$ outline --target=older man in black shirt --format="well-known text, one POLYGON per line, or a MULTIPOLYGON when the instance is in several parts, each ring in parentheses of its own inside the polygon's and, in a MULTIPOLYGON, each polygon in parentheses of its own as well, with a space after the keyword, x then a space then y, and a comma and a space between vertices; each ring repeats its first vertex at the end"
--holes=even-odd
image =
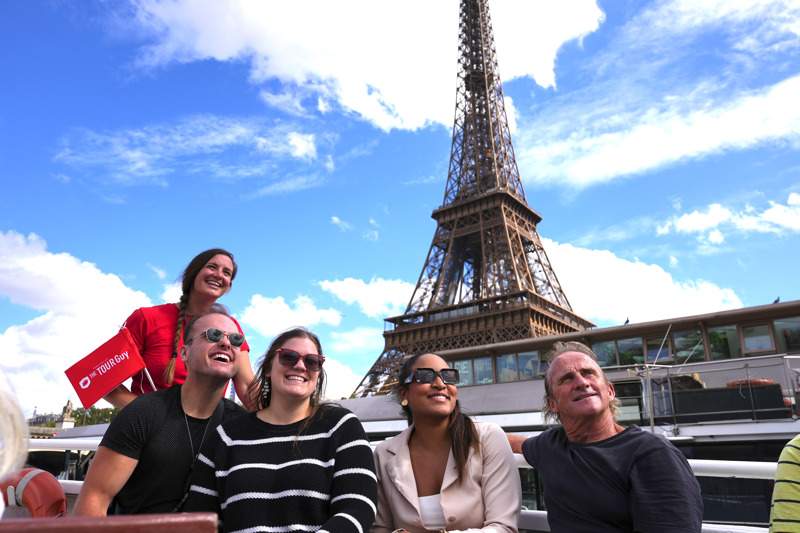
POLYGON ((538 436, 527 439, 509 434, 509 440, 515 452, 520 453, 542 476, 550 529, 555 533, 615 533, 624 532, 671 533, 697 533, 701 532, 703 507, 699 485, 682 453, 665 439, 634 426, 625 428, 615 421, 615 393, 613 385, 607 380, 592 351, 580 342, 557 343, 549 357, 550 364, 545 379, 545 415, 561 421, 561 426, 549 429, 538 436))

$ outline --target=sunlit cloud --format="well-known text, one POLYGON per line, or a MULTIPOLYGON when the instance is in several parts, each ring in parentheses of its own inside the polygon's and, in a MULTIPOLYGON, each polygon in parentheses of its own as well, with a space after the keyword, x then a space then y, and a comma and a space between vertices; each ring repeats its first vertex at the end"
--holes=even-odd
POLYGON ((342 301, 350 305, 356 304, 364 315, 371 318, 381 318, 402 313, 410 300, 414 285, 401 280, 394 280, 375 277, 367 281, 356 278, 349 277, 342 279, 321 281, 319 285, 323 290, 332 294, 342 301))
POLYGON ((241 315, 241 323, 253 329, 263 336, 269 338, 293 326, 301 326, 311 328, 318 325, 338 326, 342 318, 340 312, 333 308, 319 308, 310 297, 303 295, 299 296, 290 304, 282 296, 268 297, 260 294, 256 294, 251 297, 248 305, 241 315))
MULTIPOLYGON (((248 1, 231 4, 212 1, 175 1, 139 0, 135 5, 138 25, 151 35, 151 43, 143 48, 138 64, 145 67, 212 59, 219 61, 250 61, 250 80, 256 84, 278 79, 284 89, 261 94, 268 104, 296 114, 316 108, 319 113, 329 112, 333 101, 343 111, 354 113, 381 129, 416 129, 434 123, 450 126, 455 92, 458 19, 458 3, 446 2, 362 0, 340 4, 316 0, 306 0, 277 4, 248 1), (414 27, 414 39, 408 39, 407 28, 414 27)), ((580 39, 598 28, 605 16, 593 0, 573 0, 558 2, 493 2, 491 8, 503 79, 529 76, 545 87, 555 87, 555 58, 564 43, 580 39)))

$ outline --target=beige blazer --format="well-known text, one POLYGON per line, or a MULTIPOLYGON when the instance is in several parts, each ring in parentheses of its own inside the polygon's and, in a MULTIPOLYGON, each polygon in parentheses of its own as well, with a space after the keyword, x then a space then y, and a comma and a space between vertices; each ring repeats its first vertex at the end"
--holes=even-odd
MULTIPOLYGON (((495 424, 475 423, 480 440, 480 453, 470 452, 464 478, 461 483, 457 483, 458 473, 453 455, 451 450, 446 468, 440 495, 447 530, 478 531, 504 533, 517 533, 517 522, 521 504, 521 487, 518 469, 505 433, 495 424)), ((409 427, 402 433, 377 445, 375 452, 375 457, 378 480, 378 508, 375 523, 371 529, 372 533, 385 533, 401 527, 412 533, 422 533, 426 531, 421 521, 417 490, 412 468, 408 442, 413 427, 409 427)))

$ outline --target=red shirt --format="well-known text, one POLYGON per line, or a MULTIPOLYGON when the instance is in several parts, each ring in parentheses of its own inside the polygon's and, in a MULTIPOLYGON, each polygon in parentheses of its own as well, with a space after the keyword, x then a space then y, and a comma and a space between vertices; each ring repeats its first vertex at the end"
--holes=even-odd
MULTIPOLYGON (((172 354, 179 309, 177 304, 169 303, 156 306, 137 309, 130 315, 125 324, 137 345, 148 370, 158 390, 166 389, 170 387, 165 380, 164 374, 172 354)), ((179 353, 184 344, 182 332, 178 344, 173 384, 181 384, 185 382, 187 372, 179 353)), ((143 371, 134 375, 131 388, 135 394, 140 395, 153 390, 143 371)), ((250 351, 246 339, 241 348, 242 351, 250 351)), ((184 328, 191 320, 191 316, 185 315, 184 328)), ((233 319, 240 333, 244 334, 237 320, 233 319)))

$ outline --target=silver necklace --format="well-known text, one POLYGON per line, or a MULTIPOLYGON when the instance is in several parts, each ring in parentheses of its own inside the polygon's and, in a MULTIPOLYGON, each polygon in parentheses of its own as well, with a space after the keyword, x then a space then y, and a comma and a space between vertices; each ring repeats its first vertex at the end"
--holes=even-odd
POLYGON ((201 440, 198 447, 196 453, 193 443, 191 432, 189 427, 188 420, 186 413, 183 413, 184 417, 185 425, 191 448, 192 466, 196 460, 197 455, 200 451, 204 442, 206 435, 208 427, 210 424, 211 417, 207 420, 204 429, 201 440))

